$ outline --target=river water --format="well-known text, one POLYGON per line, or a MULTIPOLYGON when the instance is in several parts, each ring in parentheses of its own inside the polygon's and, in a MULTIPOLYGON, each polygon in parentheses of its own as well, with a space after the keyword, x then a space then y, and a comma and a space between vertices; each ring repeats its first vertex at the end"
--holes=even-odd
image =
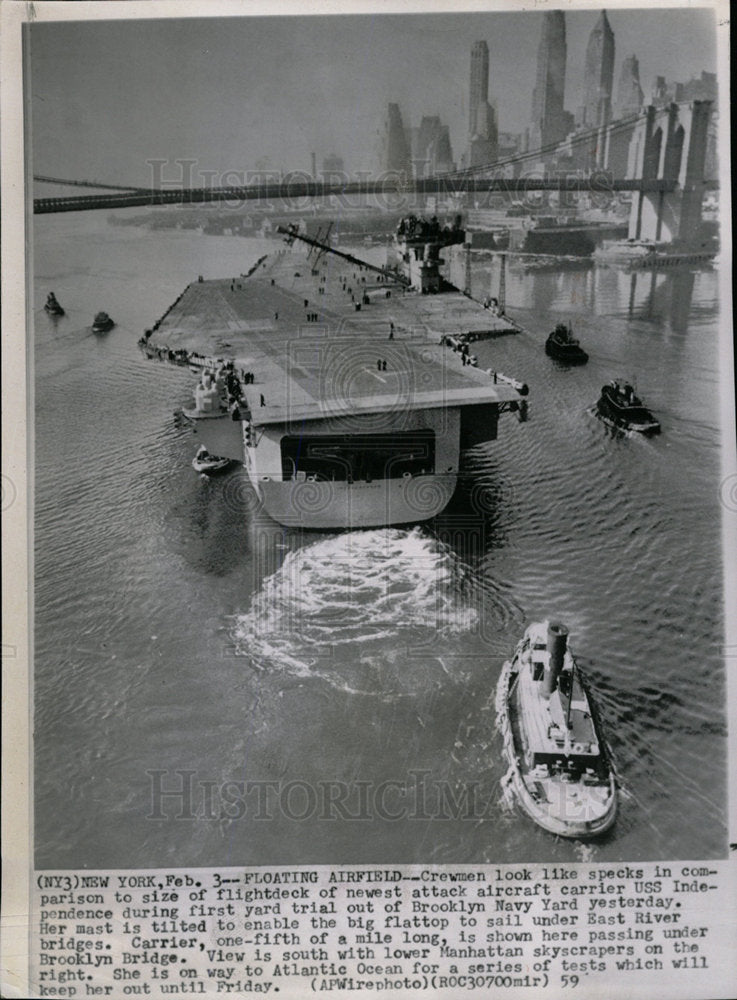
MULTIPOLYGON (((135 342, 193 278, 238 275, 277 243, 109 225, 106 212, 34 218, 33 371, 35 431, 35 855, 39 868, 347 863, 452 863, 713 858, 725 855, 725 753, 718 348, 718 273, 708 268, 632 276, 612 268, 507 273, 507 307, 528 332, 478 345, 479 361, 530 383, 530 421, 503 416, 498 440, 467 452, 464 482, 449 510, 429 526, 305 535, 276 526, 260 509, 242 468, 210 481, 191 470, 195 441, 174 414, 191 400, 191 373, 143 359, 135 342), (529 621, 556 616, 570 627, 571 643, 596 693, 622 788, 618 824, 605 839, 585 846, 549 836, 503 802, 501 740, 494 726, 494 691, 500 668, 529 621), (635 378, 639 392, 662 421, 663 434, 653 439, 614 438, 590 411, 604 382, 617 375, 635 378), (544 337, 558 320, 570 321, 592 357, 586 367, 566 370, 543 355, 544 337), (91 334, 92 316, 104 308, 118 323, 108 335, 91 334), (68 313, 53 322, 41 307, 52 289, 68 313)), ((482 297, 497 279, 489 259, 477 261, 473 291, 482 297)))

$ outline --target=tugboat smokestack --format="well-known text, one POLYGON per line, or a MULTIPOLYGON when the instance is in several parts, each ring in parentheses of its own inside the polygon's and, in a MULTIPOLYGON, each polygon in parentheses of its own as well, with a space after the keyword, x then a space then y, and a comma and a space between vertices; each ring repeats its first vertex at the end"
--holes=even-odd
POLYGON ((560 673, 562 669, 569 631, 565 625, 551 622, 548 626, 547 635, 547 647, 549 659, 544 678, 543 687, 543 693, 547 698, 556 690, 560 673))

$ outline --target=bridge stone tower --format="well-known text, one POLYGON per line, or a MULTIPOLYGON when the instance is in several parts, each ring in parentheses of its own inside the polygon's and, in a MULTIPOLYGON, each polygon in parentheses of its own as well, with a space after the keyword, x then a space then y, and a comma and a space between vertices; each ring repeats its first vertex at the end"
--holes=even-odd
POLYGON ((630 145, 627 175, 628 179, 640 179, 656 188, 658 180, 673 185, 672 190, 646 190, 635 192, 632 202, 628 238, 685 243, 696 239, 701 221, 701 207, 703 195, 708 126, 713 102, 705 100, 657 108, 651 105, 643 109, 634 129, 630 145))

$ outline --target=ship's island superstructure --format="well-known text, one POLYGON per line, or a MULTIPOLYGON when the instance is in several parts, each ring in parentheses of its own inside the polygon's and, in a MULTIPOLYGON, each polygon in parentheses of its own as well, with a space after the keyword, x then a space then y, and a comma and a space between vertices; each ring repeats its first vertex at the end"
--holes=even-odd
POLYGON ((463 233, 457 222, 451 227, 410 217, 401 221, 388 264, 363 260, 302 234, 294 226, 282 231, 289 245, 260 260, 247 276, 193 282, 141 342, 147 355, 187 364, 202 373, 193 407, 186 411, 209 454, 243 461, 267 512, 281 524, 314 528, 364 527, 417 522, 431 518, 447 505, 456 487, 462 446, 496 438, 499 414, 508 409, 525 418, 527 387, 498 373, 479 370, 468 346, 472 341, 518 330, 515 323, 452 287, 440 274, 442 248, 462 243, 463 233))

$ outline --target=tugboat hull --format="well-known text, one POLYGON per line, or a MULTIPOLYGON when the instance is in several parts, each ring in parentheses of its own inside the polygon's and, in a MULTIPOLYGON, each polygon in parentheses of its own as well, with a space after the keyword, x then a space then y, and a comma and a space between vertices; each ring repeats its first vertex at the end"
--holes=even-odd
POLYGON ((47 314, 53 317, 59 317, 65 315, 65 311, 56 298, 54 293, 50 292, 43 307, 47 314))
POLYGON ((92 331, 97 334, 107 332, 115 326, 115 322, 110 316, 105 313, 100 313, 95 318, 92 325, 92 331))
POLYGON ((624 433, 629 432, 641 434, 644 436, 654 436, 661 433, 661 427, 658 421, 654 420, 634 423, 630 421, 615 417, 607 413, 605 409, 597 405, 597 414, 603 422, 614 430, 624 433))
POLYGON ((554 342, 548 337, 545 347, 546 354, 556 360, 564 362, 568 364, 584 364, 589 360, 589 356, 582 348, 572 345, 562 346, 554 342))
POLYGON ((601 396, 596 405, 596 413, 604 422, 616 430, 625 432, 630 431, 649 436, 660 433, 661 427, 659 422, 633 393, 629 402, 623 401, 621 388, 618 388, 618 383, 614 382, 603 387, 601 396))
POLYGON ((547 338, 545 344, 545 351, 547 355, 559 361, 573 365, 587 363, 589 356, 580 345, 578 341, 571 337, 570 329, 560 324, 547 338))

